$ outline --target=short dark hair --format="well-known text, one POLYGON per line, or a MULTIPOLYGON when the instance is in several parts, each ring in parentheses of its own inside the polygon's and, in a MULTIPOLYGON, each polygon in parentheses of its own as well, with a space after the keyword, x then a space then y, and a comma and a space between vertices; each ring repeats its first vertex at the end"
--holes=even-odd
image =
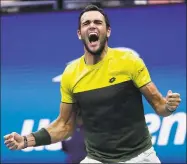
POLYGON ((104 11, 104 10, 100 8, 95 5, 91 4, 91 5, 86 6, 82 11, 79 16, 78 25, 79 30, 81 26, 80 23, 81 17, 85 12, 92 11, 97 11, 101 13, 104 17, 107 28, 111 27, 110 26, 110 23, 107 15, 104 11))

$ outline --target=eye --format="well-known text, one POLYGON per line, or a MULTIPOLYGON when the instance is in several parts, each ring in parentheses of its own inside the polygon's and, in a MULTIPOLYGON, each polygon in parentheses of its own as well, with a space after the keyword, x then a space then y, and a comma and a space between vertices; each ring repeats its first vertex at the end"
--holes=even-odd
POLYGON ((102 21, 98 20, 95 20, 94 23, 97 24, 102 24, 102 21))
POLYGON ((91 22, 87 21, 82 24, 84 26, 89 24, 91 22))

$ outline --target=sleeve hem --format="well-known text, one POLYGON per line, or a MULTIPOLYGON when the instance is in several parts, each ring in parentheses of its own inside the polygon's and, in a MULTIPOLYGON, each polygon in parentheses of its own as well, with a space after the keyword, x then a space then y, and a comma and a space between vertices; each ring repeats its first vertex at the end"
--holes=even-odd
POLYGON ((61 101, 61 103, 70 104, 75 104, 75 102, 67 102, 61 101))
POLYGON ((138 87, 139 89, 152 82, 151 79, 150 81, 138 87))

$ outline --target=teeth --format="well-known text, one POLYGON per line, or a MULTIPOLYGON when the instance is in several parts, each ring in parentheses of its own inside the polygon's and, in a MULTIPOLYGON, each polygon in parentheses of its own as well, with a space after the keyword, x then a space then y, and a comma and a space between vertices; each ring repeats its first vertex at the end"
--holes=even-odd
POLYGON ((98 34, 94 32, 90 32, 92 33, 89 33, 89 36, 93 35, 97 35, 98 34))

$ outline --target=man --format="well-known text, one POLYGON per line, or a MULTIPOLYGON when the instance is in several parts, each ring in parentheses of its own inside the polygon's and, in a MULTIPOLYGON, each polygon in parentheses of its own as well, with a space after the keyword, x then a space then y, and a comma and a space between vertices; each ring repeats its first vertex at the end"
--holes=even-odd
POLYGON ((95 6, 91 5, 86 7, 80 15, 79 20, 79 28, 77 32, 79 39, 84 43, 85 54, 71 64, 67 66, 62 76, 61 87, 62 101, 60 105, 60 113, 57 119, 47 127, 26 136, 21 136, 16 133, 12 133, 5 136, 5 143, 8 148, 12 150, 19 150, 27 147, 45 145, 61 141, 70 136, 73 131, 76 119, 76 106, 78 105, 81 110, 84 128, 85 143, 87 152, 87 157, 80 163, 148 163, 160 163, 152 146, 151 139, 145 120, 142 99, 142 94, 144 95, 157 114, 164 117, 172 114, 178 106, 181 100, 180 95, 169 90, 166 97, 162 96, 154 84, 151 80, 149 73, 143 61, 139 57, 128 51, 124 52, 117 50, 108 47, 108 42, 111 32, 111 27, 107 15, 100 9, 95 6))

